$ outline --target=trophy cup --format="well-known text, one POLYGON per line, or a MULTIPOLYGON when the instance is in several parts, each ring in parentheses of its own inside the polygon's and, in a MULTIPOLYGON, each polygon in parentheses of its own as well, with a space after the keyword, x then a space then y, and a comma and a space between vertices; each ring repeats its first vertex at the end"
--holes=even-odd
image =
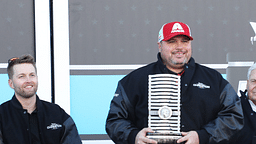
POLYGON ((153 75, 149 75, 148 90, 148 108, 149 112, 148 119, 148 127, 155 131, 154 133, 147 133, 147 137, 155 140, 159 143, 165 143, 176 144, 177 139, 181 138, 182 137, 180 131, 180 113, 181 115, 180 108, 180 76, 171 74, 157 74, 153 75))

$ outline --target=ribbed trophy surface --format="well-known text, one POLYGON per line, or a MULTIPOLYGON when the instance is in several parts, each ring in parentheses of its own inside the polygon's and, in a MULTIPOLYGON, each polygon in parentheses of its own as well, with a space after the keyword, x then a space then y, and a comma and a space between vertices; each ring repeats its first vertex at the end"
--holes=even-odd
POLYGON ((156 74, 154 75, 149 75, 148 90, 148 108, 149 112, 148 119, 148 127, 152 129, 156 133, 152 133, 148 134, 149 138, 157 140, 160 143, 176 143, 176 140, 181 137, 180 130, 180 90, 180 76, 171 74, 156 74))

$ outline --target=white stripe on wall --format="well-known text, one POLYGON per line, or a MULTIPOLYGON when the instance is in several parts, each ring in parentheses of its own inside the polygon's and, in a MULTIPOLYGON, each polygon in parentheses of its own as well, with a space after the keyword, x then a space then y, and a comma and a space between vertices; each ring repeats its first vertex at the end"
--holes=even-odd
POLYGON ((8 64, 6 63, 0 63, 0 68, 7 68, 8 64))
POLYGON ((82 143, 85 144, 114 144, 114 142, 110 140, 83 140, 82 143))
POLYGON ((142 64, 139 64, 135 65, 71 65, 69 66, 70 70, 131 70, 136 69, 143 66, 146 66, 142 64))
MULTIPOLYGON (((133 70, 141 67, 147 65, 145 64, 135 64, 133 65, 69 65, 69 70, 133 70)), ((225 69, 229 67, 247 67, 251 66, 254 62, 230 62, 227 64, 202 64, 202 65, 215 69, 225 69)), ((0 68, 5 68, 7 67, 7 63, 0 63, 0 68)))
MULTIPOLYGON (((145 64, 138 64, 134 65, 70 65, 69 68, 71 70, 133 70, 141 67, 147 65, 145 64)), ((226 69, 228 66, 228 64, 202 64, 202 65, 215 69, 226 69)))
POLYGON ((231 67, 247 67, 248 65, 248 67, 254 64, 254 62, 252 61, 249 61, 245 62, 228 62, 228 66, 231 67))

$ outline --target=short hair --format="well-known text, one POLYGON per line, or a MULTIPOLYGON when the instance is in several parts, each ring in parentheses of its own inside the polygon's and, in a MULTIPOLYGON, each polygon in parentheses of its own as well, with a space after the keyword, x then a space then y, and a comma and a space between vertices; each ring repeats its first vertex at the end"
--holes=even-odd
POLYGON ((256 63, 255 63, 248 69, 247 78, 249 80, 251 74, 251 70, 252 72, 255 68, 256 70, 256 63))
POLYGON ((28 55, 24 55, 20 57, 14 57, 8 60, 8 64, 7 71, 9 79, 12 79, 13 77, 14 72, 13 70, 13 66, 17 64, 21 64, 28 63, 33 65, 35 69, 35 70, 37 73, 36 64, 33 57, 31 55, 27 54, 28 55))

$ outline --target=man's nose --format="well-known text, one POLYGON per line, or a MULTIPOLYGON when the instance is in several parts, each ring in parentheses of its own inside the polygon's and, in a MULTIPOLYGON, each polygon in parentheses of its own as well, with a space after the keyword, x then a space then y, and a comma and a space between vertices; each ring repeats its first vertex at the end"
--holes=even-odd
POLYGON ((177 44, 177 48, 183 48, 183 43, 180 41, 178 41, 177 44))
POLYGON ((28 76, 26 76, 25 79, 26 82, 31 82, 33 80, 28 76))

